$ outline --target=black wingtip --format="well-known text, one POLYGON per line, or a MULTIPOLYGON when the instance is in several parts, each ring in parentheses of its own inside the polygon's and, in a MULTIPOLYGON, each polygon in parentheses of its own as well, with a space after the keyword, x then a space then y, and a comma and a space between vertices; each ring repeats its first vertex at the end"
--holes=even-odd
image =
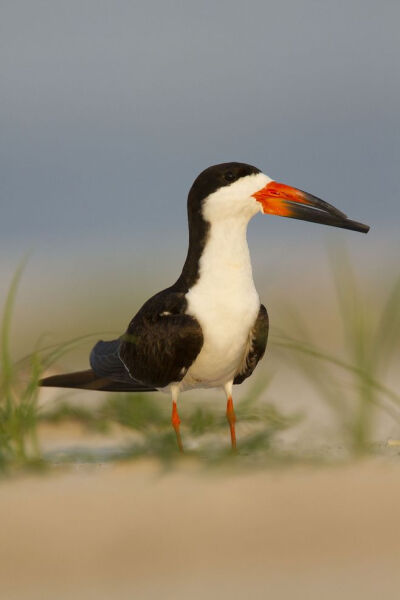
POLYGON ((88 370, 51 376, 41 379, 38 384, 42 387, 47 387, 84 388, 84 389, 94 383, 98 379, 93 370, 88 368, 88 370))
POLYGON ((97 376, 92 369, 83 371, 70 373, 51 376, 44 378, 39 381, 39 386, 44 387, 66 388, 73 389, 79 389, 97 391, 120 392, 142 392, 157 391, 157 389, 135 381, 129 382, 114 380, 104 377, 97 376))

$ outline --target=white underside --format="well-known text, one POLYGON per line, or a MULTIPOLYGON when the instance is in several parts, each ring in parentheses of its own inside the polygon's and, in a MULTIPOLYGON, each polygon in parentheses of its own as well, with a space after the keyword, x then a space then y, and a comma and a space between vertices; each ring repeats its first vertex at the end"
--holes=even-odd
POLYGON ((187 295, 188 306, 187 313, 193 315, 199 322, 203 331, 204 341, 202 349, 198 356, 179 385, 180 391, 195 388, 223 387, 233 380, 241 365, 248 347, 249 337, 259 312, 260 304, 259 297, 254 284, 246 234, 248 220, 260 209, 255 205, 239 217, 235 215, 214 222, 211 226, 207 243, 200 261, 200 278, 187 295))
POLYGON ((202 327, 204 342, 202 350, 182 381, 180 389, 188 389, 198 387, 221 387, 233 379, 243 360, 251 330, 257 317, 260 304, 258 295, 254 285, 250 260, 246 239, 246 223, 238 223, 234 219, 231 223, 224 221, 221 227, 214 225, 211 229, 209 241, 201 260, 200 277, 197 283, 187 295, 188 307, 187 312, 195 317, 202 327))

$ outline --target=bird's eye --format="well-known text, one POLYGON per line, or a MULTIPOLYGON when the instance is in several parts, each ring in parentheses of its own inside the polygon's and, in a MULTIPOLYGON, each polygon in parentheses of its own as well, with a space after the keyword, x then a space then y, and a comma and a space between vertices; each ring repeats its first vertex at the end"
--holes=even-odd
POLYGON ((235 179, 235 177, 232 171, 227 171, 224 176, 226 181, 231 182, 235 179))

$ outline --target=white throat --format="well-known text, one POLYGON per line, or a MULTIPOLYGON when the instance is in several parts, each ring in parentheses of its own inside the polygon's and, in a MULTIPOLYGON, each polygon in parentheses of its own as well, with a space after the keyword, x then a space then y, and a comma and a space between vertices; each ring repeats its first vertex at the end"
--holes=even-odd
POLYGON ((248 221, 247 217, 240 219, 236 216, 229 219, 217 221, 210 225, 207 242, 200 259, 198 284, 202 287, 214 290, 213 295, 216 296, 217 290, 226 298, 227 294, 238 292, 239 289, 253 285, 252 269, 246 236, 248 221))
POLYGON ((204 219, 210 224, 206 244, 199 262, 199 280, 194 287, 203 289, 209 300, 214 302, 220 299, 225 303, 229 303, 227 294, 239 294, 239 300, 246 301, 245 296, 251 294, 254 288, 250 258, 246 237, 247 227, 251 218, 261 211, 261 204, 251 195, 263 187, 272 180, 263 173, 257 173, 243 178, 232 184, 221 188, 212 194, 205 200, 202 211, 204 219))

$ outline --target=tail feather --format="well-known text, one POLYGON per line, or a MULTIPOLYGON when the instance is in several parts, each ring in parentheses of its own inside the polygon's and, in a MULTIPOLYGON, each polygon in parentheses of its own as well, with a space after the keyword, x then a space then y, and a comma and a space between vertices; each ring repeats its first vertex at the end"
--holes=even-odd
POLYGON ((105 391, 132 392, 137 392, 156 391, 156 389, 132 380, 132 382, 114 381, 105 377, 98 377, 92 369, 88 370, 58 375, 50 376, 40 380, 39 385, 43 387, 50 387, 71 388, 92 390, 105 391))

